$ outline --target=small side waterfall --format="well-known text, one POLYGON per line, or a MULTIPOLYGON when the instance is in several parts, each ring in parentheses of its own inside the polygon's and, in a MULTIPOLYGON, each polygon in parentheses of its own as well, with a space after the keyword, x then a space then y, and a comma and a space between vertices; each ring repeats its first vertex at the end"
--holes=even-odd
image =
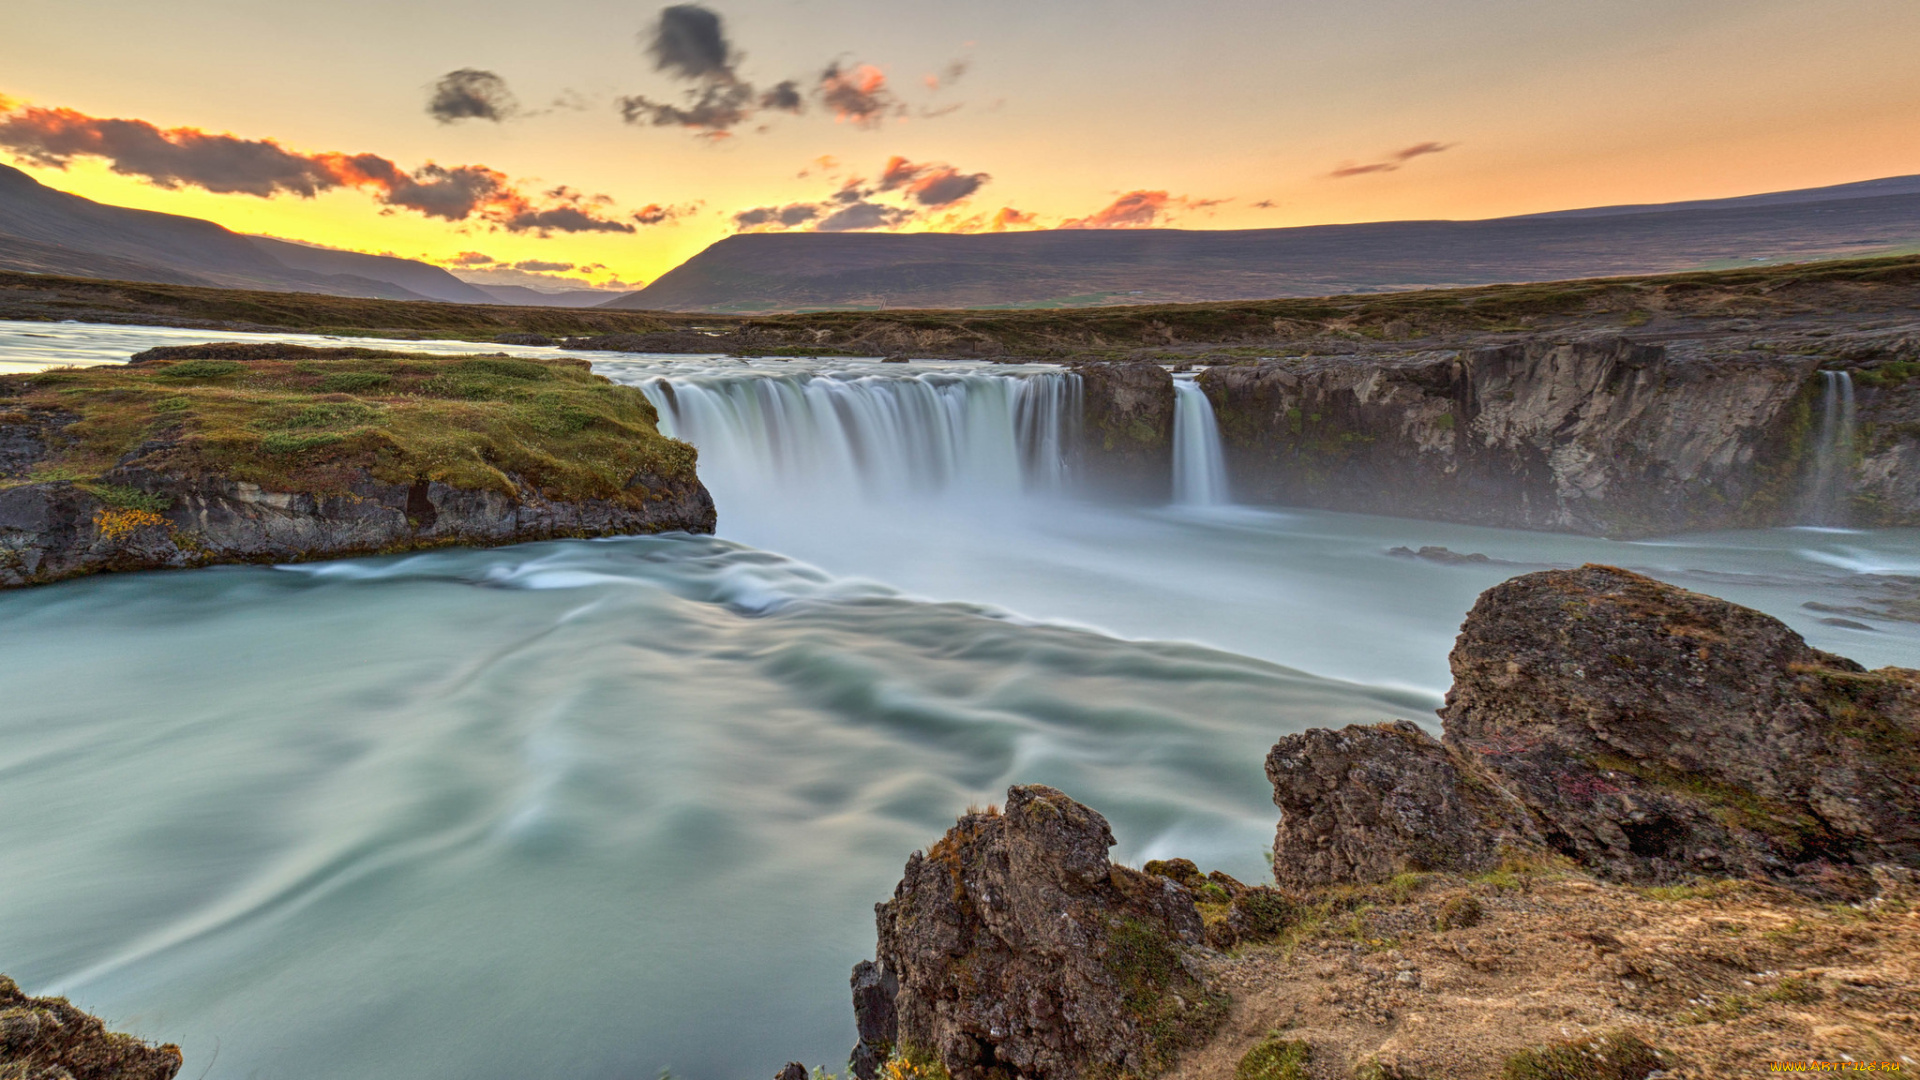
POLYGON ((1852 464, 1856 427, 1854 389, 1850 374, 1843 370, 1822 370, 1823 383, 1821 423, 1806 490, 1803 516, 1807 524, 1834 526, 1846 525, 1844 490, 1847 472, 1852 464))
POLYGON ((1081 410, 1080 378, 1067 372, 1012 375, 941 372, 893 373, 808 372, 791 374, 733 373, 650 379, 640 384, 660 412, 663 432, 691 443, 701 452, 700 470, 709 487, 761 503, 843 504, 850 500, 873 504, 932 497, 993 501, 1066 489, 1081 410))
POLYGON ((1173 440, 1173 497, 1176 504, 1195 506, 1221 505, 1230 502, 1221 441, 1212 404, 1197 382, 1191 379, 1175 379, 1176 404, 1173 440))

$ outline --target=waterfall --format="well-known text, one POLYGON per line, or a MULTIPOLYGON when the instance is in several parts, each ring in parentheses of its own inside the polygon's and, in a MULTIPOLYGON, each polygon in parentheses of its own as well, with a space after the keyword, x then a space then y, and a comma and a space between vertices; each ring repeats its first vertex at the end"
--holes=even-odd
POLYGON ((1843 370, 1822 370, 1823 383, 1821 424, 1805 497, 1804 517, 1808 524, 1838 526, 1846 524, 1844 493, 1847 471, 1851 468, 1855 436, 1855 408, 1854 389, 1850 374, 1843 370))
POLYGON ((793 504, 885 503, 930 498, 995 501, 1066 489, 1081 405, 1079 376, 1065 373, 1010 375, 929 371, 875 374, 851 370, 792 373, 730 372, 650 379, 640 385, 660 412, 662 432, 692 443, 700 452, 700 474, 726 507, 736 499, 793 504))
POLYGON ((1173 497, 1176 504, 1201 506, 1226 504, 1229 498, 1221 441, 1212 404, 1197 382, 1191 379, 1175 379, 1176 398, 1173 458, 1173 497))

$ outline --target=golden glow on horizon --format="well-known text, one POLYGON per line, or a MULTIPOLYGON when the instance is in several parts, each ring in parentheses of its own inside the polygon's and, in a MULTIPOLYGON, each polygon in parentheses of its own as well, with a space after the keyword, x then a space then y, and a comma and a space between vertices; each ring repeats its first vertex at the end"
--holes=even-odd
MULTIPOLYGON (((434 125, 419 114, 422 78, 468 62, 495 62, 519 88, 536 86, 539 67, 488 60, 482 32, 402 66, 390 41, 364 45, 397 71, 316 97, 290 97, 280 75, 303 50, 359 48, 351 10, 372 0, 309 16, 331 27, 311 44, 274 38, 279 63, 237 55, 222 88, 153 77, 146 55, 183 31, 107 0, 32 9, 0 52, 12 80, 0 92, 50 107, 274 139, 292 147, 379 152, 403 166, 487 164, 535 193, 558 185, 612 196, 623 213, 655 204, 703 204, 690 216, 630 233, 517 234, 472 221, 454 224, 389 209, 350 189, 268 199, 157 187, 80 157, 66 170, 22 165, 46 185, 107 203, 206 218, 232 229, 442 263, 470 250, 503 260, 604 264, 593 280, 649 281, 731 232, 734 212, 826 201, 841 182, 819 172, 823 156, 872 184, 893 157, 992 176, 968 201, 925 210, 900 229, 1049 225, 1090 217, 1129 193, 1166 192, 1173 228, 1255 228, 1412 218, 1480 218, 1598 205, 1722 197, 1920 172, 1920 72, 1907 59, 1906 43, 1920 37, 1920 4, 1849 0, 1814 6, 1775 0, 1624 3, 1615 12, 1546 0, 1522 13, 1489 0, 1454 0, 1424 7, 1377 0, 1404 25, 1367 24, 1371 38, 1354 39, 1347 15, 1295 6, 1234 13, 1246 39, 1207 43, 1242 60, 1162 80, 1111 75, 1156 50, 1183 46, 1178 31, 1113 18, 1093 32, 1057 12, 1036 12, 1018 35, 926 30, 925 37, 981 39, 963 78, 927 83, 911 118, 864 129, 818 108, 716 144, 679 128, 622 126, 606 102, 505 124, 434 125), (74 19, 124 9, 125 38, 109 23, 87 54, 66 43, 74 19), (1037 64, 1054 36, 1085 47, 1037 64), (1263 33, 1274 41, 1272 65, 1249 64, 1263 33), (1429 142, 1446 149, 1397 158, 1429 142), (1341 167, 1378 167, 1335 179, 1341 167)), ((520 44, 562 78, 590 67, 618 87, 645 78, 630 33, 590 48, 558 29, 520 44)), ((736 11, 716 2, 768 70, 797 70, 838 40, 818 24, 771 33, 772 8, 736 11)), ((892 87, 916 87, 956 51, 949 45, 918 47, 910 26, 862 46, 892 87)), ((187 66, 272 30, 219 22, 215 0, 182 0, 205 16, 179 47, 187 66)))

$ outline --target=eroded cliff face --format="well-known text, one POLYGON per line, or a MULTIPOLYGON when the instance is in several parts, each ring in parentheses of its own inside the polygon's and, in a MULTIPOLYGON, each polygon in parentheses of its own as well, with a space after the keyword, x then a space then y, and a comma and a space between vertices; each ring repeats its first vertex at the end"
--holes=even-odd
POLYGON ((1543 340, 1456 352, 1315 358, 1211 369, 1198 378, 1215 406, 1236 494, 1246 500, 1506 526, 1625 536, 1705 528, 1773 524, 1790 520, 1801 492, 1818 358, 1765 355, 1693 356, 1612 336, 1571 342, 1543 340))
POLYGON ((1870 892, 1870 866, 1920 866, 1920 672, 1889 668, 1875 671, 1817 650, 1770 616, 1618 569, 1590 566, 1521 576, 1485 592, 1466 620, 1450 661, 1456 679, 1443 710, 1444 745, 1405 723, 1289 736, 1274 747, 1267 769, 1284 816, 1276 837, 1275 869, 1283 883, 1308 886, 1381 881, 1407 871, 1484 872, 1510 856, 1552 852, 1612 881, 1668 882, 1703 876, 1772 880, 1841 895, 1870 892))
MULTIPOLYGON (((437 482, 391 485, 358 470, 329 495, 278 492, 209 472, 172 473, 148 465, 165 461, 168 445, 162 440, 90 485, 65 480, 19 483, 0 489, 0 586, 34 585, 97 572, 191 567, 235 562, 293 562, 453 545, 490 546, 550 539, 678 531, 713 532, 717 516, 711 496, 697 480, 675 480, 637 473, 627 480, 638 506, 593 499, 566 501, 546 498, 534 484, 519 480, 517 494, 460 488, 437 482)), ((13 423, 0 421, 0 479, 28 477, 45 454, 49 433, 63 425, 63 417, 28 414, 13 423)))

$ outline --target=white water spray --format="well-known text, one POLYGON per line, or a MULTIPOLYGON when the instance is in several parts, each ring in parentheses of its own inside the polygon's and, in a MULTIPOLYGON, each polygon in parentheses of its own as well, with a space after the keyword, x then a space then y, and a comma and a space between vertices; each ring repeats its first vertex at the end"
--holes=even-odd
POLYGON ((1221 505, 1230 501, 1221 441, 1212 404, 1197 382, 1191 379, 1175 379, 1176 398, 1173 458, 1173 497, 1176 504, 1195 506, 1221 505))
POLYGON ((1823 370, 1822 417, 1818 443, 1815 449, 1812 472, 1805 495, 1807 524, 1841 526, 1846 524, 1844 497, 1845 475, 1852 463, 1856 422, 1854 386, 1849 372, 1842 370, 1823 370))

